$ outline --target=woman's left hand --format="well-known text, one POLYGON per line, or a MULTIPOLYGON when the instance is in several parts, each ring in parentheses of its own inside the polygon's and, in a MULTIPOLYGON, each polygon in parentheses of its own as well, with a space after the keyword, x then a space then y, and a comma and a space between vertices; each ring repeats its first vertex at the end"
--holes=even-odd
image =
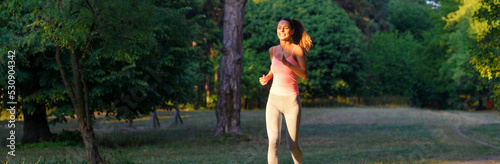
POLYGON ((282 56, 281 61, 285 66, 289 66, 290 63, 286 60, 286 56, 285 58, 283 54, 283 58, 282 56))

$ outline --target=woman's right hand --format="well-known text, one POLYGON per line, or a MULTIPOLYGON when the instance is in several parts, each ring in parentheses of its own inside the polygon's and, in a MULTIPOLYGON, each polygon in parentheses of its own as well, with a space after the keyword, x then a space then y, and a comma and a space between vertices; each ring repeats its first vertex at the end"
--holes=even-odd
POLYGON ((268 83, 269 79, 267 79, 267 78, 264 74, 263 76, 259 78, 259 83, 260 81, 261 85, 266 85, 268 83))

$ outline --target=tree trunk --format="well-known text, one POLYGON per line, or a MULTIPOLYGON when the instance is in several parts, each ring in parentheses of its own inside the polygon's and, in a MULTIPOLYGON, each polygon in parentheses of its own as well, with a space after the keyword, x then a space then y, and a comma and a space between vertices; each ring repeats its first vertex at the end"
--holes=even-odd
POLYGON ((22 140, 22 144, 27 144, 36 142, 45 141, 51 140, 52 135, 49 128, 47 118, 45 105, 41 104, 35 104, 35 111, 32 113, 28 113, 27 109, 23 109, 22 112, 24 116, 24 125, 23 129, 24 133, 22 140))
MULTIPOLYGON (((202 94, 201 96, 202 91, 200 86, 195 86, 196 93, 195 98, 194 105, 194 109, 199 109, 199 108, 201 101, 200 102, 201 98, 202 94)), ((199 74, 201 74, 200 72, 199 74)))
POLYGON ((71 59, 73 79, 73 86, 70 84, 60 59, 61 51, 58 46, 56 53, 56 60, 65 86, 69 96, 72 103, 77 117, 77 121, 79 126, 79 130, 82 136, 84 144, 86 149, 86 153, 87 163, 102 163, 103 161, 98 151, 98 145, 94 133, 93 128, 91 125, 89 105, 88 88, 86 84, 85 80, 81 74, 81 68, 79 64, 78 58, 74 52, 71 52, 71 59))
POLYGON ((180 124, 184 124, 183 123, 182 119, 180 115, 179 105, 179 101, 177 100, 175 100, 175 110, 177 111, 175 111, 173 123, 176 124, 178 124, 180 121, 180 124))
MULTIPOLYGON (((204 105, 208 108, 210 105, 210 96, 212 88, 212 81, 210 73, 206 75, 205 79, 205 83, 206 99, 206 105, 204 105)), ((210 43, 210 44, 205 40, 206 44, 209 44, 207 47, 206 50, 205 54, 207 55, 207 59, 209 60, 213 60, 214 58, 214 54, 213 47, 214 47, 213 43, 210 43)))
POLYGON ((210 76, 206 76, 205 79, 205 83, 206 99, 205 98, 206 103, 205 106, 208 108, 210 104, 210 76))
POLYGON ((483 99, 483 93, 485 93, 481 91, 477 91, 478 99, 478 107, 477 105, 476 110, 481 110, 485 109, 483 107, 483 102, 484 104, 483 99))
POLYGON ((217 123, 216 131, 213 137, 219 137, 226 133, 237 134, 242 134, 240 126, 241 97, 240 92, 243 54, 242 56, 242 38, 243 22, 245 5, 247 1, 245 0, 226 0, 224 6, 224 24, 223 31, 224 29, 223 47, 220 67, 219 68, 219 77, 220 81, 219 88, 216 111, 217 123))
POLYGON ((159 120, 158 118, 157 111, 156 107, 154 107, 154 111, 151 118, 149 125, 149 127, 153 126, 153 128, 159 128, 160 126, 159 120))
POLYGON ((248 109, 248 102, 247 95, 244 95, 243 98, 243 109, 248 109))
POLYGON ((128 120, 125 122, 128 122, 128 126, 129 128, 133 128, 133 118, 129 118, 125 120, 128 120))

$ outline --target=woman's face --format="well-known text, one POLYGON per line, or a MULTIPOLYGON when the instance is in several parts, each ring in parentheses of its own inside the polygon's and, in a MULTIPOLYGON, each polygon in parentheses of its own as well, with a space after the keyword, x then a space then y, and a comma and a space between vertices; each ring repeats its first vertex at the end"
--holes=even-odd
POLYGON ((294 31, 293 30, 289 22, 285 20, 281 20, 278 25, 277 30, 277 35, 280 40, 290 40, 291 37, 294 31))

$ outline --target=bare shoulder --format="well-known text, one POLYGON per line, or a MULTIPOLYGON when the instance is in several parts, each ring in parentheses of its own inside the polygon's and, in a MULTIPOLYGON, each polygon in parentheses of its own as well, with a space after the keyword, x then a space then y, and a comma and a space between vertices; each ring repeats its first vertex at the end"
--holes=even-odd
POLYGON ((294 44, 295 48, 294 53, 293 51, 293 55, 298 56, 305 56, 303 48, 298 45, 294 44))
POLYGON ((274 48, 279 45, 275 45, 275 46, 270 47, 269 52, 271 55, 274 51, 274 48))

